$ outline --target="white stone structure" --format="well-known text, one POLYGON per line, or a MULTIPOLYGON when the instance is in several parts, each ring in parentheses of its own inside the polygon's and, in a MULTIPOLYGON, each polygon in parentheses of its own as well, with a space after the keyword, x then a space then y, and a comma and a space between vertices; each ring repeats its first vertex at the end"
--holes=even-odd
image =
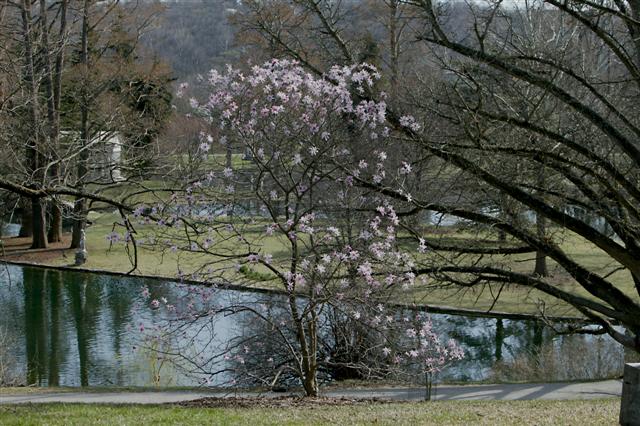
POLYGON ((634 364, 626 364, 624 369, 620 416, 619 420, 621 425, 626 426, 640 426, 640 363, 634 364))
MULTIPOLYGON (((88 144, 87 151, 88 149, 88 180, 101 182, 102 183, 117 182, 125 180, 121 170, 122 154, 124 141, 121 133, 115 132, 101 131, 94 135, 88 144)), ((63 144, 67 144, 72 150, 79 150, 83 145, 80 140, 80 133, 71 131, 63 131, 61 134, 61 140, 63 144)))

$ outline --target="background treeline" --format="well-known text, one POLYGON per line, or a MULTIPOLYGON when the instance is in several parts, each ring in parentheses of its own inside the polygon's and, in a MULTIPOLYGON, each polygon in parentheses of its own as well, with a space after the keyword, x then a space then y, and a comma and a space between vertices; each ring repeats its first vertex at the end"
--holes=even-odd
POLYGON ((233 16, 241 6, 236 2, 231 0, 175 0, 168 2, 163 2, 164 10, 153 28, 144 35, 142 40, 145 46, 160 58, 166 61, 173 69, 175 77, 182 80, 199 73, 205 73, 214 66, 237 60, 240 50, 234 40, 234 29, 228 18, 233 16))

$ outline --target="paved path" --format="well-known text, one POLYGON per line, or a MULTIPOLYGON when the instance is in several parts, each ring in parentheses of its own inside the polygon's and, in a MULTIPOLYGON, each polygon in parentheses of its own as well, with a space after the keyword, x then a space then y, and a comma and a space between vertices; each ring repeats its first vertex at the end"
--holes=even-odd
MULTIPOLYGON (((621 395, 622 383, 619 379, 595 382, 577 383, 508 384, 488 385, 472 385, 458 386, 444 385, 434 388, 434 400, 515 400, 548 399, 558 400, 565 399, 587 399, 617 397, 621 395)), ((218 393, 202 391, 148 391, 146 392, 121 392, 105 393, 83 392, 46 393, 22 395, 0 395, 0 404, 37 403, 68 403, 149 404, 174 403, 199 399, 204 397, 243 396, 259 396, 255 393, 218 393)), ((411 401, 424 399, 424 388, 377 388, 375 389, 348 389, 327 391, 324 395, 334 397, 363 398, 376 398, 411 401)), ((266 397, 282 396, 287 394, 270 392, 259 395, 266 397)))

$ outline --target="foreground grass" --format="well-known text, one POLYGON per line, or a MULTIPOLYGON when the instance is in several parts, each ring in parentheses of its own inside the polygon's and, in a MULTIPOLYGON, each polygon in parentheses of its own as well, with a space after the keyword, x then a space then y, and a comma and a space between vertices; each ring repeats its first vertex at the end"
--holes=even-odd
POLYGON ((290 425, 305 424, 313 425, 330 424, 377 424, 498 425, 604 425, 617 423, 620 402, 617 398, 605 400, 575 401, 455 401, 423 403, 375 404, 345 406, 269 408, 185 408, 170 406, 130 406, 61 404, 16 406, 0 406, 0 425, 85 425, 112 425, 169 424, 191 425, 212 424, 290 425))

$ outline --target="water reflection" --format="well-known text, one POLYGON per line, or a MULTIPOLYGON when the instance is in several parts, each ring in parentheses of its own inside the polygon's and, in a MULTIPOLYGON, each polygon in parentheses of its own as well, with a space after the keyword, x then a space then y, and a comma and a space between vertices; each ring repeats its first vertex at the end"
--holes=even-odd
POLYGON ((0 218, 0 238, 5 237, 15 237, 19 235, 19 230, 20 232, 21 225, 12 223, 2 223, 2 218, 0 218))
MULTIPOLYGON (((28 384, 40 386, 142 386, 154 384, 193 385, 200 383, 198 377, 176 369, 161 368, 156 356, 140 349, 140 330, 151 328, 167 314, 151 308, 140 292, 143 286, 149 286, 152 299, 166 298, 179 303, 185 291, 172 282, 8 266, 0 269, 0 327, 10 335, 10 352, 16 360, 16 373, 28 384)), ((592 379, 602 375, 616 374, 622 367, 623 354, 621 349, 606 336, 554 336, 552 331, 535 322, 472 318, 446 315, 432 315, 434 326, 445 338, 455 338, 463 347, 467 356, 440 374, 440 380, 478 381, 493 377, 512 380, 523 379, 551 380, 558 379, 592 379), (570 371, 565 367, 578 358, 580 370, 570 371)), ((242 335, 247 323, 240 317, 227 317, 211 325, 221 343, 242 335)), ((260 295, 230 291, 216 293, 216 303, 249 298, 264 301, 277 296, 260 295)), ((198 352, 204 343, 197 340, 179 342, 198 352)), ((326 347, 327 353, 334 357, 340 348, 326 347)), ((264 350, 265 360, 272 351, 264 350)), ((189 336, 191 332, 187 330, 183 336, 189 336)))
POLYGON ((24 299, 25 313, 24 317, 25 321, 25 332, 27 360, 27 384, 36 384, 41 385, 46 382, 46 366, 48 347, 48 327, 46 323, 46 317, 45 312, 46 308, 46 287, 43 286, 44 280, 39 278, 44 276, 41 272, 34 270, 27 270, 24 275, 24 299))

